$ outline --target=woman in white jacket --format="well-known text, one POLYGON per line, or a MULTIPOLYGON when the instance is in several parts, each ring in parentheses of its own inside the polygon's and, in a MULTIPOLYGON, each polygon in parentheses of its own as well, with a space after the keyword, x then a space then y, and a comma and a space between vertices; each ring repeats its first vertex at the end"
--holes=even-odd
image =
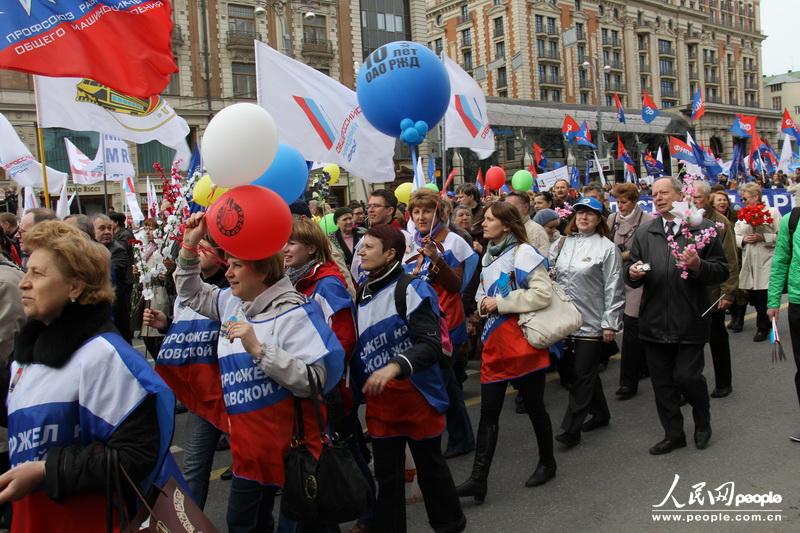
POLYGON ((602 215, 603 207, 600 201, 586 196, 574 205, 575 215, 568 224, 563 244, 555 250, 551 263, 555 268, 556 280, 565 290, 581 313, 583 322, 579 330, 567 338, 567 351, 565 355, 574 366, 568 407, 561 425, 563 431, 555 439, 569 448, 581 441, 581 431, 589 431, 609 424, 610 415, 599 375, 600 362, 605 348, 604 344, 612 342, 617 332, 622 329, 622 318, 625 301, 619 249, 607 238, 609 230, 602 215), (590 413, 593 417, 583 422, 590 413))

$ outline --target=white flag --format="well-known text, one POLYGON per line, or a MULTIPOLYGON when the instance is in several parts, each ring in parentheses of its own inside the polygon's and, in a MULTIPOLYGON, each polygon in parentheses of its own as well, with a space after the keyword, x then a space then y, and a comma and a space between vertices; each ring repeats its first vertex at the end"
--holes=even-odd
POLYGON ((261 42, 255 42, 258 103, 270 112, 278 126, 280 141, 298 149, 307 160, 333 162, 368 182, 375 183, 392 182, 395 178, 393 158, 396 140, 378 131, 367 121, 358 104, 355 92, 315 69, 283 55, 261 42))
POLYGON ((66 136, 64 139, 73 181, 76 184, 89 185, 102 180, 104 175, 103 154, 103 150, 102 143, 99 147, 94 160, 90 159, 73 144, 66 136))
POLYGON ((38 197, 35 193, 33 187, 26 186, 24 188, 23 211, 26 211, 30 209, 39 207, 38 197))
POLYGON ((135 185, 132 177, 124 179, 121 183, 123 192, 127 206, 131 213, 133 219, 136 224, 141 223, 145 218, 145 217, 141 210, 139 203, 138 196, 135 190, 135 185))
POLYGON ((62 187, 61 191, 56 207, 56 214, 58 218, 62 220, 67 217, 70 213, 70 201, 67 195, 67 185, 66 180, 62 187))
POLYGON ((423 167, 423 159, 420 155, 417 159, 417 164, 414 170, 414 174, 412 186, 412 191, 416 191, 425 187, 426 181, 424 172, 423 167))
MULTIPOLYGON (((34 159, 29 149, 20 139, 11 123, 0 113, 0 165, 5 171, 8 178, 16 182, 23 187, 43 187, 42 170, 41 164, 34 159)), ((68 174, 47 167, 48 191, 58 191, 66 181, 68 174)))
POLYGON ((475 80, 456 63, 446 56, 443 60, 449 76, 451 88, 451 100, 445 116, 445 148, 464 147, 472 149, 480 159, 486 159, 494 153, 495 149, 494 135, 489 123, 485 94, 475 80))
POLYGON ((148 175, 146 182, 147 193, 147 197, 148 217, 155 218, 158 214, 159 209, 157 197, 155 189, 150 180, 150 178, 148 175))
POLYGON ((129 178, 135 177, 136 172, 133 166, 128 145, 126 141, 116 136, 104 134, 102 144, 105 170, 108 181, 120 181, 129 178))
POLYGON ((792 152, 790 136, 787 134, 784 139, 784 142, 781 153, 778 168, 778 170, 782 170, 784 173, 788 173, 790 170, 789 168, 792 163, 793 152, 792 152))
MULTIPOLYGON (((603 171, 602 165, 601 165, 596 151, 593 152, 594 157, 595 165, 599 174, 600 180, 602 185, 605 186, 606 184, 606 180, 603 171)), ((660 155, 660 150, 659 153, 660 155)))
POLYGON ((147 99, 131 97, 91 80, 83 78, 57 78, 34 76, 36 93, 39 127, 60 127, 81 131, 97 131, 114 135, 138 144, 142 144, 155 140, 166 146, 181 150, 189 131, 188 125, 161 96, 155 95, 147 99))

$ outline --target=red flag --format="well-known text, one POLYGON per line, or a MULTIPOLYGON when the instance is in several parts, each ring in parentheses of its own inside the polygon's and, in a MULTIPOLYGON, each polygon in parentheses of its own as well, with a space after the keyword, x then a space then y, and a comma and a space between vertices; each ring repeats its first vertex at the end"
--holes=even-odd
POLYGON ((442 197, 446 196, 448 187, 449 187, 453 180, 456 174, 456 168, 452 169, 447 178, 440 193, 442 197))
POLYGON ((567 114, 564 119, 562 126, 562 133, 566 136, 570 136, 575 134, 580 130, 580 126, 571 115, 567 114))
POLYGON ((753 154, 758 153, 760 146, 764 143, 761 139, 759 134, 753 129, 751 141, 750 153, 751 161, 753 158, 753 154))
POLYGON ((537 166, 533 163, 532 162, 529 166, 529 170, 534 177, 538 177, 538 173, 536 167, 537 166))
POLYGON ((124 94, 144 98, 159 94, 168 86, 172 74, 178 71, 172 52, 172 9, 170 0, 145 0, 127 3, 109 0, 85 2, 77 9, 79 2, 69 1, 3 2, 0 29, 5 38, 0 45, 0 69, 9 69, 47 76, 89 78, 124 94))

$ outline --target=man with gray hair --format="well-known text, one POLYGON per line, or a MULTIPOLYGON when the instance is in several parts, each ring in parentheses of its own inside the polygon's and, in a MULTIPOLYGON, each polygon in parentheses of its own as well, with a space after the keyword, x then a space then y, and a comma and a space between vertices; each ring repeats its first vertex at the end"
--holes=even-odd
POLYGON ((20 247, 26 260, 28 252, 25 245, 25 234, 31 230, 38 223, 49 220, 57 220, 56 214, 53 210, 46 208, 31 208, 26 211, 19 222, 20 247))
POLYGON ((127 252, 123 246, 113 238, 115 226, 112 220, 106 214, 96 214, 91 219, 95 240, 108 248, 111 255, 111 281, 115 291, 115 298, 112 308, 113 321, 123 338, 128 342, 132 341, 131 320, 131 297, 133 281, 132 265, 127 252))
POLYGON ((717 302, 711 312, 711 328, 709 344, 715 375, 715 386, 710 395, 714 399, 728 396, 732 391, 731 357, 728 332, 725 326, 725 318, 726 310, 732 306, 735 300, 734 293, 738 287, 739 275, 739 267, 734 229, 730 221, 715 210, 710 204, 710 198, 711 188, 707 182, 696 181, 692 184, 694 188, 693 203, 697 209, 704 209, 704 218, 716 225, 718 237, 722 243, 723 249, 729 268, 729 277, 725 282, 711 290, 710 298, 712 302, 717 302))
POLYGON ((643 345, 653 386, 658 414, 665 433, 664 439, 649 449, 652 455, 661 455, 686 446, 680 403, 681 393, 692 406, 695 425, 694 439, 697 449, 706 449, 711 436, 709 395, 703 372, 704 363, 703 346, 709 340, 710 316, 704 312, 710 307, 709 288, 727 281, 729 271, 720 239, 714 238, 698 252, 685 250, 690 241, 683 233, 688 232, 693 241, 701 231, 714 227, 710 221, 704 220, 694 226, 672 214, 673 203, 683 200, 682 183, 678 178, 665 177, 653 184, 653 201, 660 216, 640 226, 636 233, 624 271, 626 284, 634 288, 643 287, 639 319, 639 337, 643 345), (675 240, 686 272, 682 272, 671 252, 670 243, 675 240))
POLYGON ((94 230, 91 219, 87 215, 79 214, 70 214, 63 219, 64 222, 75 226, 82 231, 92 240, 94 240, 94 230))

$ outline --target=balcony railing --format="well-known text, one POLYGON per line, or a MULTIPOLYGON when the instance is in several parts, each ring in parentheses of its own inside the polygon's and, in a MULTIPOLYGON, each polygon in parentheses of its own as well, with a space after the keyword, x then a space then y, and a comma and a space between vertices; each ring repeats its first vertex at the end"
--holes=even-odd
POLYGON ((649 63, 643 62, 639 62, 639 67, 640 73, 647 75, 650 74, 651 70, 651 66, 649 63))
POLYGON ((560 76, 546 75, 544 76, 540 76, 539 83, 545 85, 564 85, 564 79, 560 76))
POLYGON ((494 27, 493 37, 496 38, 503 37, 504 35, 504 26, 494 27))
POLYGON ((709 84, 719 85, 720 81, 720 80, 719 76, 715 75, 710 75, 705 77, 705 82, 709 84))
POLYGON ((674 88, 662 88, 661 90, 661 94, 662 98, 675 98, 677 97, 677 93, 674 88))
POLYGON ((556 36, 560 34, 559 29, 557 25, 543 24, 535 24, 535 33, 539 34, 543 34, 552 36, 556 36))
POLYGON ((613 47, 617 48, 622 46, 622 42, 619 38, 615 38, 608 36, 604 36, 602 39, 602 45, 605 47, 613 47))
POLYGON ((660 75, 664 77, 670 77, 674 78, 676 77, 674 69, 670 69, 662 68, 659 71, 660 75))
POLYGON ((539 59, 551 60, 560 61, 560 54, 558 50, 543 50, 538 53, 539 59))
POLYGON ((721 104, 723 99, 719 96, 710 95, 706 97, 706 102, 708 103, 721 104))
POLYGON ((717 65, 718 63, 718 59, 714 56, 707 56, 703 58, 704 65, 717 65))
POLYGON ((699 75, 697 70, 694 70, 690 69, 689 72, 689 76, 688 76, 690 80, 699 80, 699 75))
POLYGON ((641 92, 645 92, 652 93, 652 86, 650 85, 644 84, 640 84, 640 90, 641 92))
POLYGON ((696 51, 689 51, 687 55, 688 59, 688 60, 692 61, 697 60, 698 55, 696 51))
POLYGON ((333 57, 332 43, 325 39, 321 39, 312 37, 304 37, 302 44, 302 52, 304 55, 325 57, 333 57))
POLYGON ((674 57, 675 55, 675 51, 673 47, 659 46, 659 55, 666 56, 670 56, 674 57))
POLYGON ((262 40, 260 33, 248 31, 230 30, 227 33, 227 47, 230 49, 254 49, 254 40, 262 40))
POLYGON ((639 42, 638 45, 638 50, 641 51, 648 51, 649 49, 649 43, 643 42, 645 43, 639 42))
POLYGON ((757 83, 749 80, 744 81, 744 88, 747 90, 756 90, 759 88, 757 83))
POLYGON ((577 40, 580 41, 586 41, 587 37, 586 32, 584 31, 578 31, 576 34, 577 40))
POLYGON ((610 82, 606 84, 606 90, 608 91, 619 92, 624 92, 626 91, 625 86, 625 84, 621 82, 617 83, 618 82, 610 82))
POLYGON ((607 65, 612 68, 610 69, 619 70, 623 70, 623 65, 621 60, 612 60, 607 63, 607 65))
POLYGON ((589 79, 579 79, 579 88, 584 89, 586 89, 593 88, 589 79))

